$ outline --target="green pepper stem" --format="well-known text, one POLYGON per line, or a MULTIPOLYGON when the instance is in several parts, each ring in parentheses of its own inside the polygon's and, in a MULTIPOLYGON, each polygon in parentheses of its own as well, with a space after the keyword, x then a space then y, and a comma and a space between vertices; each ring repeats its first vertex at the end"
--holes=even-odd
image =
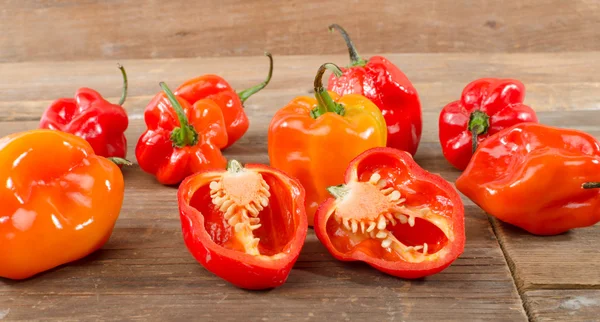
POLYGON ((342 73, 341 69, 336 65, 332 63, 325 63, 319 67, 316 76, 314 80, 314 86, 315 96, 317 100, 317 105, 311 112, 311 116, 315 119, 324 114, 328 112, 333 112, 339 115, 344 115, 345 111, 342 105, 335 102, 333 100, 327 91, 323 86, 322 78, 324 74, 327 69, 333 72, 336 77, 340 77, 342 73))
POLYGON ((127 75, 125 69, 122 65, 118 63, 117 65, 121 72, 123 80, 123 84, 121 97, 118 103, 118 105, 122 106, 124 103, 126 99, 128 90, 128 82, 127 75))
POLYGON ((484 112, 477 110, 471 113, 469 118, 468 129, 471 133, 472 137, 472 153, 475 153, 478 143, 478 137, 479 135, 487 133, 489 126, 489 116, 484 112))
POLYGON ((194 128, 190 125, 187 117, 181 105, 171 90, 167 86, 164 82, 159 82, 160 86, 163 90, 171 104, 177 115, 179 120, 180 126, 175 128, 171 133, 170 139, 175 147, 193 146, 197 144, 198 138, 198 134, 194 128))
POLYGON ((361 58, 358 53, 349 35, 339 24, 333 24, 328 27, 330 32, 336 31, 340 32, 346 43, 348 50, 351 62, 350 66, 366 66, 367 61, 361 58))
POLYGON ((243 165, 238 161, 234 159, 227 161, 227 171, 228 171, 232 173, 238 173, 242 171, 243 169, 243 165))
POLYGON ((586 182, 588 183, 584 183, 582 186, 583 189, 593 189, 600 188, 600 182, 586 182))
POLYGON ((130 161, 126 159, 117 157, 108 157, 107 159, 116 164, 117 165, 122 165, 131 166, 133 163, 130 161))
POLYGON ((269 58, 270 64, 269 71, 267 77, 265 81, 257 85, 242 91, 238 92, 238 96, 239 96, 242 103, 244 103, 249 97, 258 92, 268 85, 272 77, 273 71, 273 58, 271 54, 272 53, 267 52, 263 53, 269 58))
POLYGON ((332 195, 337 199, 343 198, 343 197, 349 193, 349 189, 343 184, 342 184, 335 186, 331 186, 327 188, 328 192, 332 195))

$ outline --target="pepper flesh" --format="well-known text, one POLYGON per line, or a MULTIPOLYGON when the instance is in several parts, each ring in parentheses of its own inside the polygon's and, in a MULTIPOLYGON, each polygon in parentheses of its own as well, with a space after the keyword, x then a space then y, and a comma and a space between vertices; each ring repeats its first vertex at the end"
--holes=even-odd
POLYGON ((205 171, 191 176, 181 183, 178 193, 178 197, 184 240, 190 252, 204 267, 218 276, 241 288, 250 289, 265 289, 280 286, 285 282, 299 254, 305 239, 308 225, 304 205, 304 191, 299 182, 279 171, 264 165, 247 165, 243 168, 236 160, 229 162, 228 171, 205 171))
POLYGON ((418 166, 408 153, 391 148, 374 148, 363 153, 351 162, 346 172, 344 185, 331 187, 330 191, 336 198, 330 198, 321 205, 315 219, 315 234, 333 256, 342 261, 363 261, 379 270, 394 276, 405 278, 417 278, 434 274, 446 268, 463 252, 465 239, 464 230, 464 208, 460 197, 450 184, 438 176, 427 172, 418 166))
POLYGON ((504 129, 519 123, 530 122, 538 122, 537 116, 531 107, 523 104, 525 93, 525 86, 517 80, 508 79, 484 78, 473 81, 464 88, 461 99, 448 104, 442 110, 439 120, 439 138, 445 158, 455 167, 460 170, 464 170, 467 166, 476 146, 490 136, 504 129), (473 137, 477 138, 474 142, 473 137))
POLYGON ((590 135, 576 130, 563 129, 532 123, 522 123, 499 132, 482 142, 473 157, 467 168, 457 180, 456 185, 459 190, 488 213, 503 221, 522 228, 533 234, 542 235, 555 235, 573 228, 590 226, 600 221, 600 189, 594 188, 586 189, 582 186, 587 183, 600 182, 600 145, 596 139, 590 135))
POLYGON ((341 97, 332 92, 327 92, 323 89, 315 88, 316 95, 326 94, 330 103, 343 107, 343 116, 329 109, 316 118, 313 113, 318 113, 319 104, 317 99, 309 97, 297 97, 276 113, 270 124, 268 138, 268 152, 271 165, 298 179, 306 191, 306 208, 309 225, 313 224, 314 215, 320 203, 328 197, 327 187, 341 182, 347 165, 352 159, 365 150, 379 146, 386 146, 386 131, 385 122, 378 108, 364 96, 352 94, 341 97))
POLYGON ((416 90, 405 74, 395 65, 385 58, 380 56, 374 56, 366 60, 362 59, 356 51, 352 42, 346 32, 339 25, 330 25, 330 30, 336 29, 341 32, 346 40, 352 63, 346 68, 342 68, 343 75, 339 77, 330 76, 328 90, 335 92, 340 95, 353 94, 358 94, 366 97, 379 107, 387 125, 387 146, 406 151, 412 155, 416 153, 420 141, 422 129, 422 117, 421 104, 416 90))
POLYGON ((112 162, 95 154, 91 146, 83 139, 67 133, 47 130, 35 130, 10 135, 0 139, 0 166, 5 170, 0 173, 0 181, 5 182, 0 189, 0 199, 2 203, 0 216, 0 277, 15 279, 24 279, 55 267, 84 257, 102 247, 109 238, 120 211, 123 199, 124 187, 123 177, 119 168, 112 162))

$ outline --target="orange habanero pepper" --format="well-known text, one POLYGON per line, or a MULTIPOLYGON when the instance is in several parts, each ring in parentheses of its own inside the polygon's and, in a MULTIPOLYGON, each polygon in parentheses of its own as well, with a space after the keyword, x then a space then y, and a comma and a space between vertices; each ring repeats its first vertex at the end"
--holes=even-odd
POLYGON ((314 215, 319 205, 329 197, 327 187, 343 182, 345 170, 351 160, 364 151, 374 147, 386 147, 387 132, 385 121, 378 107, 363 95, 351 94, 340 97, 335 93, 326 91, 321 83, 325 69, 329 69, 339 77, 342 73, 338 66, 328 63, 319 68, 314 83, 316 99, 309 97, 297 97, 276 113, 270 124, 268 139, 268 151, 271 165, 298 179, 306 190, 306 209, 309 225, 313 224, 314 215))

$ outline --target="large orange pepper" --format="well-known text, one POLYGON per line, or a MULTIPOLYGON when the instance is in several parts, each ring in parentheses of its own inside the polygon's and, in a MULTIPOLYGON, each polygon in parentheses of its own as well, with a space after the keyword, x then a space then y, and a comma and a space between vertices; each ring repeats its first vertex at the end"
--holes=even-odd
POLYGON ((268 151, 271 165, 298 179, 306 190, 306 209, 309 225, 313 224, 314 215, 319 205, 330 196, 326 188, 343 182, 345 170, 352 159, 364 151, 374 147, 382 147, 386 145, 387 133, 385 121, 378 107, 363 95, 351 94, 340 97, 335 93, 326 91, 322 84, 322 78, 326 69, 330 69, 338 77, 343 73, 336 65, 328 63, 320 66, 315 79, 315 98, 307 97, 297 97, 276 113, 270 124, 268 139, 268 151))
POLYGON ((0 166, 3 170, 0 174, 0 202, 2 206, 0 212, 0 278, 23 279, 66 263, 82 258, 102 247, 109 238, 120 211, 123 199, 124 189, 123 175, 117 165, 105 158, 95 154, 90 144, 83 139, 68 133, 50 130, 36 130, 10 135, 0 139, 0 166))

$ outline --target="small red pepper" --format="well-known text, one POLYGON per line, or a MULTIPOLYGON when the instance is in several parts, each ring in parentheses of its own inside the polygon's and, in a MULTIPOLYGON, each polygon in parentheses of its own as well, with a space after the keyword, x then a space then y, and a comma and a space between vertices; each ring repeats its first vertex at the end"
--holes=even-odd
POLYGON ((455 167, 460 170, 465 170, 478 144, 491 135, 519 123, 528 122, 539 122, 533 108, 523 104, 525 93, 525 86, 517 80, 508 79, 484 78, 473 81, 465 87, 460 100, 450 103, 443 108, 439 120, 439 138, 445 158, 455 167))
POLYGON ((408 153, 391 148, 373 148, 356 157, 349 165, 345 175, 345 184, 328 188, 330 192, 336 198, 330 198, 320 206, 315 219, 315 234, 335 258, 344 261, 363 261, 379 270, 394 276, 405 278, 417 278, 434 274, 446 268, 463 252, 465 240, 464 225, 464 209, 460 196, 447 181, 420 168, 408 153))
POLYGON ((175 94, 179 97, 184 99, 192 105, 196 102, 203 99, 211 99, 221 108, 224 116, 228 138, 228 142, 224 148, 229 147, 243 136, 249 127, 249 121, 245 112, 243 104, 249 97, 261 90, 268 85, 272 76, 273 68, 273 59, 271 54, 267 52, 265 55, 269 58, 270 64, 268 75, 266 80, 260 84, 245 90, 236 93, 229 83, 219 76, 215 75, 205 75, 194 78, 187 81, 176 89, 175 94))
POLYGON ((76 91, 74 99, 68 98, 62 98, 55 101, 49 106, 41 117, 40 128, 57 130, 73 134, 86 140, 92 147, 96 154, 105 157, 112 157, 125 158, 127 147, 125 132, 128 126, 128 116, 122 106, 125 101, 127 93, 127 76, 123 67, 118 65, 123 77, 123 87, 121 99, 116 105, 107 101, 95 90, 87 88, 81 88, 76 91))
POLYGON ((575 130, 563 129, 532 123, 522 123, 497 133, 481 143, 465 171, 456 181, 456 185, 459 190, 488 213, 503 221, 522 228, 533 234, 542 235, 555 235, 573 228, 590 226, 600 221, 600 143, 591 135, 575 130))
POLYGON ((225 168, 226 160, 220 151, 227 143, 227 133, 225 127, 225 123, 221 109, 215 102, 209 99, 199 100, 192 105, 182 98, 176 97, 164 83, 159 83, 164 91, 155 96, 146 108, 144 116, 148 129, 141 136, 136 147, 136 156, 141 169, 156 176, 159 182, 163 184, 177 184, 191 174, 208 169, 225 168))
POLYGON ((249 164, 244 167, 237 161, 231 159, 226 171, 205 171, 189 177, 180 185, 178 196, 183 235, 186 244, 190 252, 204 267, 218 276, 241 288, 250 289, 265 289, 279 286, 284 283, 298 257, 305 240, 308 226, 304 205, 304 190, 298 181, 275 169, 264 165, 249 164))
POLYGON ((347 45, 351 61, 350 67, 342 68, 343 74, 340 78, 333 75, 329 78, 328 89, 340 95, 353 94, 359 94, 365 96, 379 107, 387 125, 387 146, 406 151, 412 155, 416 153, 420 141, 422 129, 422 115, 420 101, 416 90, 404 73, 396 66, 385 58, 380 56, 375 56, 366 61, 360 57, 349 36, 344 29, 336 24, 329 26, 330 31, 337 30, 341 33, 347 45))

